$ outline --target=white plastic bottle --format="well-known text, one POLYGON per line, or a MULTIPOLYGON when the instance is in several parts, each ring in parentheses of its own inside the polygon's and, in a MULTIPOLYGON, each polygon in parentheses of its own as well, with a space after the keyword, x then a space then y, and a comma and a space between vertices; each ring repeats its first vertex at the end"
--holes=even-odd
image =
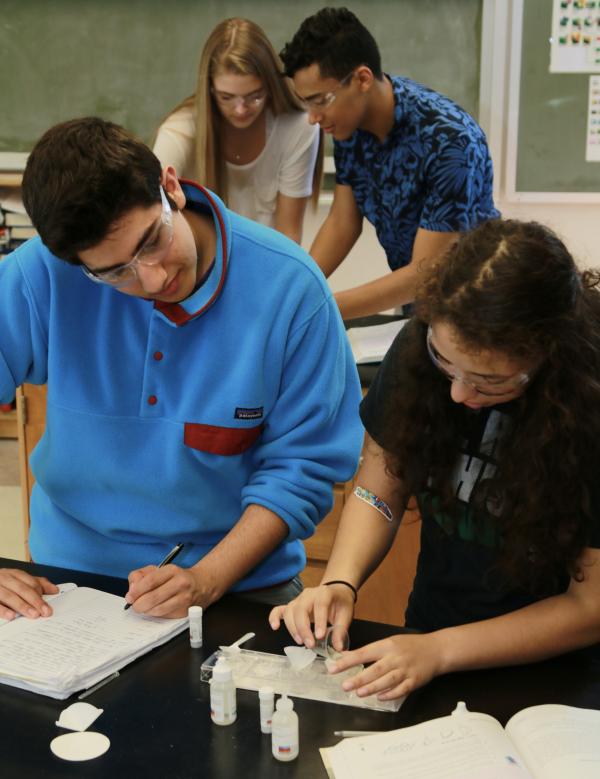
POLYGON ((201 606, 192 606, 188 608, 190 644, 192 648, 201 648, 203 643, 202 626, 203 611, 201 606))
POLYGON ((281 761, 290 761, 296 758, 299 753, 299 728, 298 717, 296 713, 293 709, 293 702, 285 694, 277 700, 275 712, 272 719, 272 753, 275 758, 281 761))
POLYGON ((274 711, 274 690, 270 687, 261 687, 259 690, 260 722, 261 732, 265 734, 270 734, 272 731, 272 719, 274 711))
POLYGON ((214 667, 212 677, 210 681, 210 693, 211 715, 212 720, 215 724, 222 725, 229 725, 235 722, 237 716, 236 699, 236 688, 233 680, 231 668, 226 659, 220 658, 214 667))

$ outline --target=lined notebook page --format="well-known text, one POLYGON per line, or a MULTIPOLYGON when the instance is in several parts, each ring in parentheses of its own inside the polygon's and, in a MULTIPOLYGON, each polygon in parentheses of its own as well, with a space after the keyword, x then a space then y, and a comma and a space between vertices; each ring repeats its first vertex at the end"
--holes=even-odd
POLYGON ((3 625, 0 629, 0 680, 10 684, 11 680, 24 682, 28 689, 36 689, 49 694, 63 692, 68 694, 91 684, 125 665, 136 657, 163 643, 187 627, 187 619, 162 619, 142 616, 131 610, 124 611, 124 598, 89 588, 77 588, 52 599, 53 613, 52 617, 32 620, 22 618, 3 625))

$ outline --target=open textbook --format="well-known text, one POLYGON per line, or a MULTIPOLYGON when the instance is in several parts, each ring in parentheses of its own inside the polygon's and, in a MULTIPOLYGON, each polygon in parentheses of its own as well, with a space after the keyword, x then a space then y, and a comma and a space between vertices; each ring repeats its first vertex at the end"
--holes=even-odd
POLYGON ((354 358, 357 364, 381 362, 389 349, 396 336, 408 321, 407 319, 400 319, 382 324, 351 328, 347 332, 354 358))
POLYGON ((334 747, 321 749, 321 754, 330 779, 442 779, 567 779, 598 779, 600 775, 600 711, 557 705, 540 705, 523 709, 511 718, 504 729, 497 720, 486 714, 469 711, 460 703, 453 714, 414 726, 373 735, 345 739, 334 747))
POLYGON ((21 617, 10 621, 0 621, 0 683, 11 685, 55 698, 63 699, 80 690, 90 687, 152 649, 165 643, 187 628, 188 619, 164 619, 141 616, 131 609, 124 611, 124 598, 94 589, 72 585, 59 585, 59 595, 45 597, 54 609, 51 617, 32 620, 21 617))

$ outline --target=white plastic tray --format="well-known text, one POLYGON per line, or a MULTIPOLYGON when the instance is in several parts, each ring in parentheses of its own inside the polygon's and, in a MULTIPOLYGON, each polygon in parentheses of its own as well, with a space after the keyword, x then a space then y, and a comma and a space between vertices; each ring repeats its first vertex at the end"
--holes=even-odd
POLYGON ((355 693, 344 691, 341 687, 343 680, 359 672, 360 667, 335 675, 329 674, 326 668, 324 659, 317 657, 310 667, 298 673, 294 672, 286 656, 241 649, 237 651, 224 653, 220 650, 212 654, 201 666, 201 680, 207 682, 212 678, 212 671, 218 659, 225 655, 232 669, 234 680, 237 688, 257 691, 264 686, 272 687, 276 694, 286 693, 290 696, 382 711, 397 712, 404 699, 389 701, 379 701, 375 695, 360 699, 355 693))

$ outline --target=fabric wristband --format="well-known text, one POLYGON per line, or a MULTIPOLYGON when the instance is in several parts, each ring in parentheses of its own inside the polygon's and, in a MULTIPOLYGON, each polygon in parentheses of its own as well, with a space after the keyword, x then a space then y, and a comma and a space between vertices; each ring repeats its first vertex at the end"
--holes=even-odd
POLYGON ((333 581, 324 582, 323 585, 327 586, 329 585, 340 584, 344 585, 348 587, 352 590, 354 597, 354 602, 357 603, 358 593, 357 589, 353 585, 346 581, 342 580, 331 580, 333 581))

